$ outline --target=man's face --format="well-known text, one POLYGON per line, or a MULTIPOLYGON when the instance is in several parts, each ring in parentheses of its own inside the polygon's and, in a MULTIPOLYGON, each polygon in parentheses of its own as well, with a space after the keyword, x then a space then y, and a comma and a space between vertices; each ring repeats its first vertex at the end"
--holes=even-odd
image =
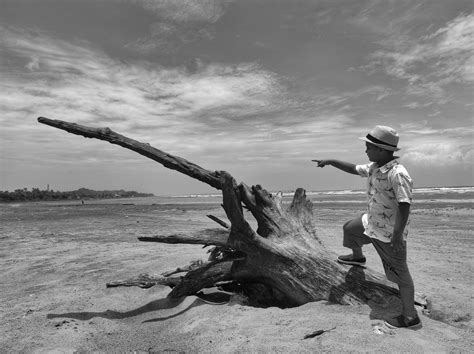
POLYGON ((369 161, 374 162, 376 162, 380 160, 381 156, 381 149, 378 147, 369 143, 366 143, 366 151, 365 151, 368 157, 369 161))

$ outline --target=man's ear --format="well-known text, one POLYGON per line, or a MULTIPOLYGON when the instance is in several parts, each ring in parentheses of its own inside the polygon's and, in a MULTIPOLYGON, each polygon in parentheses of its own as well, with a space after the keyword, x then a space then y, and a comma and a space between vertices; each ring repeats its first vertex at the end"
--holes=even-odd
POLYGON ((393 152, 382 148, 379 148, 379 152, 382 153, 384 153, 391 156, 392 154, 393 156, 393 152))

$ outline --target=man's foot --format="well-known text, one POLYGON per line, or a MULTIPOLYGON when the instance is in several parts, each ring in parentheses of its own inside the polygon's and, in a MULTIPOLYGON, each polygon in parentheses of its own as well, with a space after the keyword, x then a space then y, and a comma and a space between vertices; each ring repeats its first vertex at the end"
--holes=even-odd
POLYGON ((414 318, 406 317, 403 314, 385 321, 384 322, 386 326, 392 329, 401 328, 417 328, 421 327, 421 321, 417 314, 414 318))
POLYGON ((345 255, 339 256, 337 260, 339 263, 352 265, 365 266, 366 260, 366 258, 364 257, 356 259, 354 259, 352 254, 348 255, 345 255))

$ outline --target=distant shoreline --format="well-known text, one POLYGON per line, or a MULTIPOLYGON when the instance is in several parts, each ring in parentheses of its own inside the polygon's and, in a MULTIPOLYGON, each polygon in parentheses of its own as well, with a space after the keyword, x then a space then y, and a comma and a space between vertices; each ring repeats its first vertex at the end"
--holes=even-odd
POLYGON ((104 190, 98 191, 85 188, 81 188, 73 191, 65 191, 41 190, 38 188, 33 188, 30 190, 25 188, 21 189, 18 189, 12 192, 6 191, 0 191, 0 203, 21 202, 30 202, 53 201, 75 201, 73 200, 82 201, 87 200, 110 199, 126 198, 149 197, 153 197, 156 195, 149 193, 142 193, 134 191, 116 190, 104 190))

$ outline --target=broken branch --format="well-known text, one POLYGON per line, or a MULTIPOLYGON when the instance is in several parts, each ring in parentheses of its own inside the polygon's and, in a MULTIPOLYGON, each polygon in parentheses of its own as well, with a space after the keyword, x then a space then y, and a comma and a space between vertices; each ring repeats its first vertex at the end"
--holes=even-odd
POLYGON ((83 136, 87 138, 94 138, 107 141, 113 144, 115 144, 136 152, 157 162, 170 169, 175 170, 207 184, 219 190, 222 189, 220 181, 220 173, 216 171, 212 172, 190 162, 183 158, 168 154, 145 143, 142 143, 119 134, 108 128, 94 128, 59 120, 55 120, 43 117, 39 117, 38 122, 44 124, 60 129, 64 130, 70 133, 83 136))
POLYGON ((180 277, 165 277, 147 274, 143 273, 136 277, 124 280, 120 280, 108 283, 106 285, 107 288, 111 287, 126 286, 137 286, 141 288, 149 288, 155 285, 166 285, 171 287, 175 287, 181 282, 182 278, 180 277))
POLYGON ((229 232, 221 229, 205 229, 193 233, 187 234, 158 235, 152 236, 148 236, 138 237, 139 241, 150 242, 156 242, 174 244, 196 244, 226 246, 229 232))

